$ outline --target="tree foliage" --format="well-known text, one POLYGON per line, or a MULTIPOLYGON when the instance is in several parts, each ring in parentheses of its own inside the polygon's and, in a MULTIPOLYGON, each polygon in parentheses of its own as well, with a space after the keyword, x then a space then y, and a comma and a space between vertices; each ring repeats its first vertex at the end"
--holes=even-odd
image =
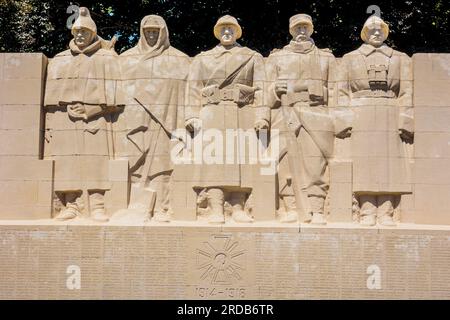
POLYGON ((120 52, 135 45, 138 39, 140 19, 147 14, 157 14, 164 17, 168 25, 172 45, 192 56, 215 45, 218 41, 214 38, 212 30, 217 18, 225 14, 230 14, 238 18, 243 30, 243 36, 239 42, 266 55, 274 48, 280 48, 289 41, 288 22, 290 16, 301 12, 310 14, 314 18, 315 30, 313 37, 319 47, 329 47, 338 57, 354 49, 361 43, 360 30, 364 22, 369 15, 366 10, 369 5, 376 4, 381 8, 381 15, 390 26, 391 31, 388 43, 399 50, 412 54, 418 52, 450 52, 449 26, 450 14, 450 2, 446 0, 402 1, 387 0, 369 1, 341 0, 307 0, 297 1, 265 0, 250 4, 242 0, 147 0, 133 1, 113 0, 85 1, 27 0, 0 0, 0 50, 4 52, 43 52, 50 57, 67 48, 72 35, 65 25, 70 14, 65 11, 71 3, 89 8, 97 26, 99 35, 107 39, 116 34, 120 37, 115 49, 120 52))

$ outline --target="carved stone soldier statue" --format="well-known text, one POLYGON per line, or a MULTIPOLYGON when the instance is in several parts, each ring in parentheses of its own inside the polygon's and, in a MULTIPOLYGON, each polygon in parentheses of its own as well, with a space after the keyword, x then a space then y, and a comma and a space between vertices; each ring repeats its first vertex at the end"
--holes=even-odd
POLYGON ((135 207, 141 204, 148 215, 159 221, 170 221, 169 191, 173 167, 170 157, 170 144, 171 134, 177 127, 177 119, 179 112, 184 106, 184 99, 186 82, 190 61, 188 56, 170 45, 168 28, 163 18, 156 15, 149 15, 142 18, 140 30, 140 38, 137 45, 120 55, 122 82, 124 88, 127 93, 124 112, 119 117, 116 125, 117 139, 116 153, 118 157, 129 159, 131 183, 130 206, 135 207))
POLYGON ((62 220, 74 218, 80 215, 84 207, 90 213, 93 219, 100 221, 108 220, 104 200, 105 191, 111 188, 108 167, 109 161, 113 156, 112 149, 111 114, 119 110, 116 100, 120 93, 116 91, 119 74, 117 55, 110 44, 98 36, 96 26, 87 8, 82 7, 78 18, 72 28, 73 40, 70 41, 69 49, 56 55, 50 62, 48 66, 44 106, 46 111, 45 158, 55 160, 54 190, 64 205, 63 209, 56 218, 62 220))
POLYGON ((359 216, 360 223, 364 225, 374 225, 378 222, 384 225, 395 225, 393 217, 394 209, 398 206, 401 194, 411 193, 409 158, 408 150, 413 140, 412 77, 412 70, 410 58, 405 54, 392 49, 384 43, 389 33, 389 27, 382 19, 376 16, 371 16, 365 23, 361 32, 361 38, 365 43, 356 50, 344 55, 339 73, 339 90, 338 105, 350 107, 353 113, 353 130, 351 136, 351 157, 353 164, 353 191, 360 205, 359 216))
MULTIPOLYGON (((188 79, 187 100, 185 119, 187 131, 196 131, 202 129, 203 134, 211 130, 217 130, 224 139, 227 135, 226 131, 236 133, 238 144, 242 142, 242 133, 238 130, 251 130, 251 134, 256 137, 256 132, 269 127, 270 113, 268 108, 263 105, 263 97, 265 81, 265 74, 263 58, 260 54, 246 47, 242 47, 235 41, 241 37, 242 31, 240 25, 234 17, 227 15, 219 18, 214 28, 214 35, 220 42, 215 48, 197 55, 192 62, 188 79)), ((224 213, 224 204, 226 195, 231 196, 232 218, 237 222, 252 222, 253 218, 245 206, 251 192, 252 177, 247 175, 252 171, 251 164, 238 162, 235 154, 234 159, 231 163, 222 158, 222 163, 206 163, 195 165, 192 173, 195 180, 195 186, 204 189, 209 198, 210 210, 209 223, 221 223, 225 222, 224 213)), ((219 151, 219 156, 231 156, 219 151)), ((201 132, 195 137, 201 139, 201 132)), ((233 150, 242 150, 239 146, 233 150)))
POLYGON ((329 180, 327 169, 328 159, 332 154, 335 135, 334 119, 329 114, 328 106, 334 94, 334 81, 332 77, 335 66, 335 58, 329 50, 317 48, 311 36, 313 32, 312 18, 305 14, 297 14, 289 19, 289 30, 293 38, 290 43, 280 50, 274 50, 267 59, 266 66, 268 77, 272 83, 267 94, 268 102, 272 109, 271 139, 280 138, 280 162, 278 174, 279 212, 281 222, 292 222, 298 220, 300 211, 307 211, 311 214, 305 219, 315 224, 325 224, 324 205, 328 190, 329 180))

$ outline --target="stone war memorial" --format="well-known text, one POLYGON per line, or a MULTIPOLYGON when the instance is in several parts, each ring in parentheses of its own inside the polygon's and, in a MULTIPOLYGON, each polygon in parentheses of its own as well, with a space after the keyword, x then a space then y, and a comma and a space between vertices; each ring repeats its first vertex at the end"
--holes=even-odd
POLYGON ((292 39, 266 56, 238 43, 244 32, 235 16, 223 15, 205 32, 216 38, 215 46, 192 57, 171 45, 171 29, 162 16, 142 13, 136 45, 120 54, 115 51, 115 38, 108 40, 98 33, 94 13, 82 6, 70 31, 73 37, 66 50, 48 58, 42 53, 0 53, 0 299, 450 299, 450 53, 416 53, 410 56, 385 44, 391 28, 379 15, 371 15, 360 27, 360 44, 342 56, 335 56, 331 50, 315 45, 314 16, 293 12, 283 31, 292 39))

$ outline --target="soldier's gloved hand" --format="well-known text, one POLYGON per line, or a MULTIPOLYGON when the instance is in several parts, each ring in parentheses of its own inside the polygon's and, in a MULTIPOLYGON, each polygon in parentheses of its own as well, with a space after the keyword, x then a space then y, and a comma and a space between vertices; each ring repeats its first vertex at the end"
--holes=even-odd
POLYGON ((350 128, 347 128, 340 132, 336 134, 336 137, 340 139, 344 139, 350 137, 352 132, 352 127, 348 127, 350 128))
POLYGON ((404 129, 399 129, 399 134, 402 140, 407 143, 412 143, 414 139, 414 133, 412 132, 410 132, 404 129))
POLYGON ((86 110, 84 105, 80 103, 74 103, 76 104, 68 105, 67 108, 68 108, 67 110, 70 116, 75 118, 84 119, 86 118, 86 110))
POLYGON ((286 94, 287 92, 287 81, 285 80, 278 80, 275 82, 275 86, 274 88, 275 92, 279 98, 280 98, 282 94, 286 94))
POLYGON ((268 121, 264 120, 259 120, 255 122, 254 127, 255 131, 259 132, 261 130, 267 130, 269 129, 269 125, 268 121))
POLYGON ((191 133, 195 131, 199 131, 201 128, 201 121, 197 118, 191 118, 185 122, 185 127, 187 131, 191 132, 191 133))

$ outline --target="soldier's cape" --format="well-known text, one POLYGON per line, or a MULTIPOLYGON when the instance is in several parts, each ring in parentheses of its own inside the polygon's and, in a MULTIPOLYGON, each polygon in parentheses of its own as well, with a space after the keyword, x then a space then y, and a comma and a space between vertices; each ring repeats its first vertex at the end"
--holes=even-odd
POLYGON ((190 60, 188 56, 170 45, 168 28, 163 18, 156 15, 148 15, 142 19, 140 29, 140 38, 136 46, 122 53, 119 58, 121 67, 123 90, 127 92, 125 104, 127 114, 136 114, 127 118, 127 138, 142 153, 140 159, 132 166, 132 171, 140 166, 143 162, 147 163, 149 172, 144 174, 151 175, 171 169, 172 165, 168 158, 161 156, 161 154, 169 155, 169 147, 170 133, 180 126, 177 122, 179 113, 184 110, 184 93, 190 60), (157 27, 159 31, 159 36, 154 46, 150 46, 147 42, 144 31, 146 27, 157 27), (143 132, 145 137, 144 142, 140 138, 143 132), (144 105, 146 110, 140 104, 144 105))
MULTIPOLYGON (((81 103, 86 105, 107 107, 112 106, 117 106, 122 94, 117 88, 117 83, 120 78, 120 69, 116 60, 118 56, 112 48, 104 49, 106 41, 97 36, 96 39, 91 45, 80 51, 72 39, 69 45, 70 49, 60 53, 50 60, 47 73, 46 92, 44 103, 45 106, 54 106, 81 103)), ((101 112, 100 108, 97 112, 101 112)))

